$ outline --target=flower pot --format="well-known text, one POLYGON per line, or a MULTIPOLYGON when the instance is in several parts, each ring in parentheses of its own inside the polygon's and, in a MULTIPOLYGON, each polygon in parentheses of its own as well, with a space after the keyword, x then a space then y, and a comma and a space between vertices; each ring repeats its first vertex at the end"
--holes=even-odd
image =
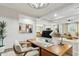
POLYGON ((3 41, 4 40, 0 38, 0 47, 3 47, 4 46, 3 41))

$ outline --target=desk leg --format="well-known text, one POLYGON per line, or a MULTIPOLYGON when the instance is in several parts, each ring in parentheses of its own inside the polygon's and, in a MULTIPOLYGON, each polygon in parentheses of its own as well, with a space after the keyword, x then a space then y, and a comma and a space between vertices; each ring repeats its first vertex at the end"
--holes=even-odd
POLYGON ((41 48, 39 46, 39 56, 41 56, 41 48))

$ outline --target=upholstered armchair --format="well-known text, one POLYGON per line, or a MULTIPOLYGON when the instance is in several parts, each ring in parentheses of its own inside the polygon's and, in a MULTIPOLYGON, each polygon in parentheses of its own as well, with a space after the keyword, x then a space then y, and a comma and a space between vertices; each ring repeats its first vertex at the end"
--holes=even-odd
POLYGON ((13 46, 13 49, 16 55, 19 56, 38 56, 39 55, 39 51, 37 50, 39 50, 38 46, 37 48, 30 47, 32 46, 28 47, 22 47, 19 43, 18 41, 17 44, 16 42, 13 46))

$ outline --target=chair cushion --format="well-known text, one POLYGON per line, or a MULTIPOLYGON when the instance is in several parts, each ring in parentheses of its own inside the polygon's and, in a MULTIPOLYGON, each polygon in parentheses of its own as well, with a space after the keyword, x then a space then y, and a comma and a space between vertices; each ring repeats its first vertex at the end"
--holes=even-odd
POLYGON ((22 48, 22 51, 27 51, 32 50, 33 47, 26 47, 22 48))
POLYGON ((38 50, 34 50, 29 52, 25 55, 28 56, 38 56, 39 55, 39 51, 38 50))
POLYGON ((16 51, 21 52, 22 50, 20 46, 19 45, 15 45, 15 47, 16 51))
POLYGON ((15 47, 16 51, 17 51, 21 52, 22 50, 22 48, 18 41, 16 39, 15 45, 14 43, 15 47))

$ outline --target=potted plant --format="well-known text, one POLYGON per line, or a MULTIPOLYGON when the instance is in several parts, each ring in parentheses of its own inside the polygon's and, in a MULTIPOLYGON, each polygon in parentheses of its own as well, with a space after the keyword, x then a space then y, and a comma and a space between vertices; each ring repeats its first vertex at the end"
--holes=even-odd
POLYGON ((1 42, 0 47, 4 46, 3 41, 6 36, 5 32, 6 34, 6 28, 5 30, 6 26, 6 22, 4 21, 0 21, 0 40, 1 42))

